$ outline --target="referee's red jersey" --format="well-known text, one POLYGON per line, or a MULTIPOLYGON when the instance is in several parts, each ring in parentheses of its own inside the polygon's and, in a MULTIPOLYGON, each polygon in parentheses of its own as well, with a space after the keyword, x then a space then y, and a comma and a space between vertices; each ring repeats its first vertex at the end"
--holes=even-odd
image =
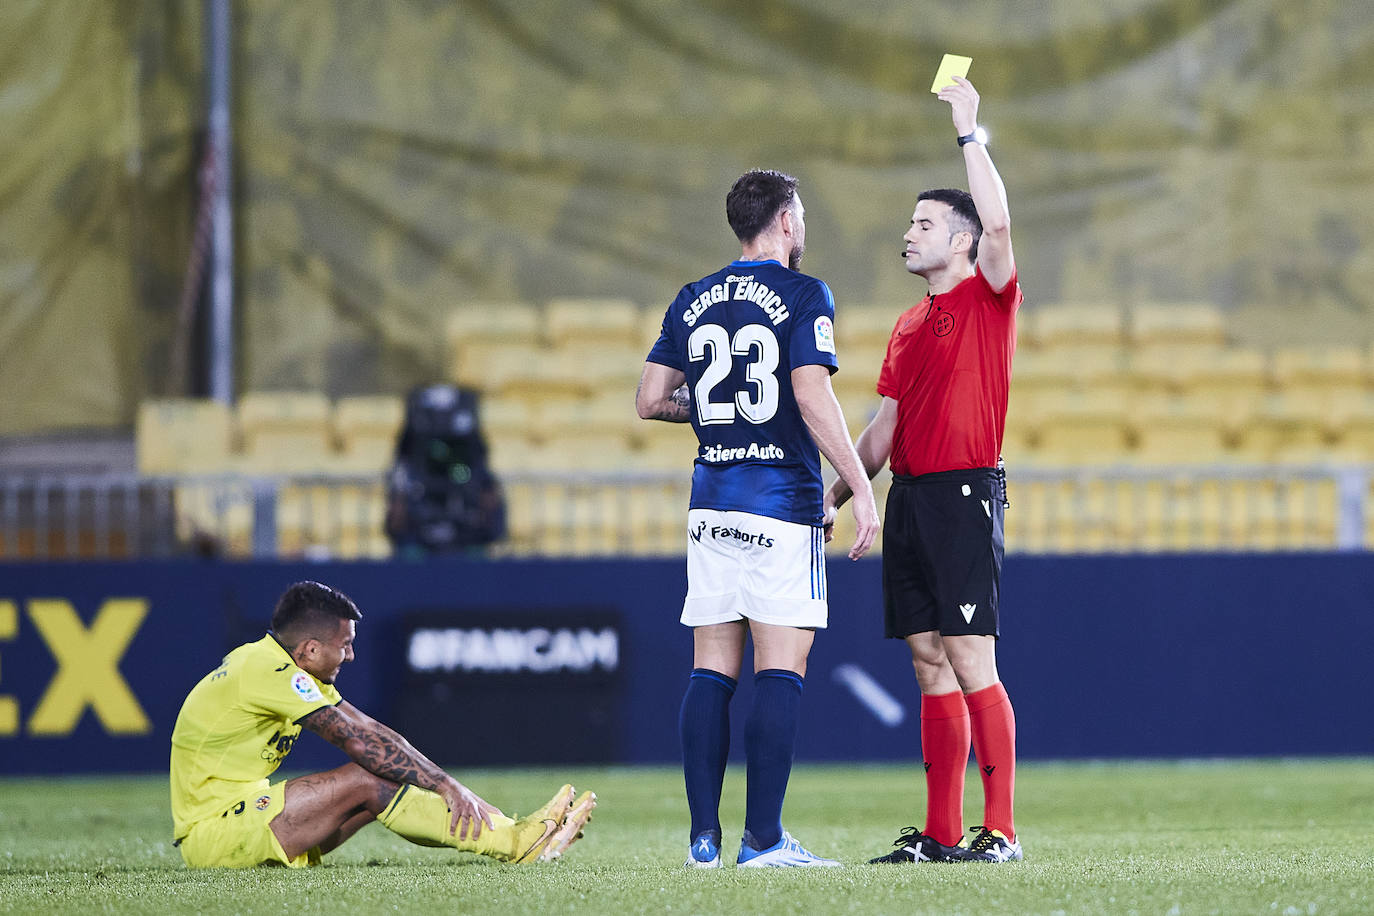
POLYGON ((994 292, 977 266, 974 273, 949 292, 927 297, 900 316, 891 336, 877 382, 878 394, 897 400, 897 415, 890 464, 893 473, 914 476, 941 471, 996 466, 1001 449, 1016 336, 1016 312, 1024 299, 1015 273, 1001 292, 994 292))

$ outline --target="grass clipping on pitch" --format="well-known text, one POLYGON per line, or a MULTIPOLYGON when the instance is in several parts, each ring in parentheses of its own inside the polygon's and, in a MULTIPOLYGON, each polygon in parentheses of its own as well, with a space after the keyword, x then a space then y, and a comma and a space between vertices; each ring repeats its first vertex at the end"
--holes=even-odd
MULTIPOLYGON (((902 827, 922 821, 924 791, 918 768, 887 766, 797 766, 788 795, 784 824, 812 851, 844 861, 844 869, 685 871, 687 821, 679 771, 660 767, 458 772, 457 776, 494 804, 522 813, 566 779, 597 791, 601 803, 585 837, 557 864, 507 867, 477 857, 412 846, 373 824, 313 870, 188 871, 171 845, 166 786, 162 777, 0 779, 0 913, 245 913, 322 914, 392 912, 491 914, 557 913, 980 914, 1148 914, 1259 913, 1303 916, 1374 913, 1374 760, 1335 760, 1023 764, 1018 773, 1018 825, 1027 861, 1006 865, 867 866, 866 859, 885 852, 902 827)), ((742 825, 744 768, 732 767, 722 805, 726 860, 732 862, 742 825)), ((969 769, 967 825, 980 823, 981 790, 976 770, 969 769)))

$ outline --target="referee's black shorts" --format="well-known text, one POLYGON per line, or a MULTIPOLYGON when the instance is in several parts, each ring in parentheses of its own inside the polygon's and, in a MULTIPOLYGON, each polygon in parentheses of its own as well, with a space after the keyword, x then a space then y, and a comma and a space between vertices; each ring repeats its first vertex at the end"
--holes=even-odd
POLYGON ((887 497, 882 548, 885 636, 902 639, 913 634, 937 630, 943 635, 998 635, 998 601, 1004 549, 1004 479, 995 467, 931 473, 915 477, 896 475, 887 497))

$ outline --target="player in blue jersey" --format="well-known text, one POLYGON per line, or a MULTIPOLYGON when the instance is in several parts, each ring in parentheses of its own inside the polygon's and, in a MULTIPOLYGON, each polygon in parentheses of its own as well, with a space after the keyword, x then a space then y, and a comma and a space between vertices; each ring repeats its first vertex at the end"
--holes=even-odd
POLYGON ((795 178, 772 170, 745 173, 726 196, 727 220, 743 246, 739 260, 683 288, 665 314, 661 335, 647 359, 635 401, 640 418, 692 423, 699 440, 688 519, 688 587, 681 622, 693 629, 694 665, 680 713, 685 782, 691 821, 688 867, 720 867, 721 829, 718 810, 729 745, 729 705, 741 670, 747 634, 753 638, 755 691, 746 726, 747 788, 745 827, 737 862, 741 866, 834 866, 840 863, 811 854, 781 827, 781 810, 790 772, 807 660, 816 629, 826 627, 828 613, 823 546, 835 510, 824 511, 819 450, 856 494, 853 509, 858 533, 848 555, 856 560, 870 548, 880 525, 871 486, 852 443, 829 379, 836 368, 833 297, 824 282, 797 272, 805 242, 804 211, 795 178))

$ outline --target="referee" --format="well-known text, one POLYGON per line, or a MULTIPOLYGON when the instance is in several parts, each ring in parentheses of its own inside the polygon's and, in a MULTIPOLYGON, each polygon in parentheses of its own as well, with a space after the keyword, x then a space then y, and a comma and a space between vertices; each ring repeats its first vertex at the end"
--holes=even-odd
MULTIPOLYGON (((925 826, 905 828, 891 852, 872 862, 1011 861, 1023 858, 1013 821, 1015 726, 1013 711, 995 667, 1005 495, 1000 459, 1015 338, 1015 317, 1023 297, 1017 281, 1005 188, 989 156, 977 117, 979 97, 971 82, 958 78, 937 97, 950 104, 971 191, 940 189, 920 192, 902 253, 908 272, 923 277, 929 286, 925 298, 898 318, 876 383, 882 406, 858 440, 857 450, 871 478, 890 460, 893 479, 884 519, 883 576, 885 635, 908 642, 921 695, 921 744, 928 787, 925 826), (982 773, 985 805, 983 820, 965 840, 962 815, 965 774, 971 745, 982 773)), ((837 479, 824 497, 828 514, 851 496, 844 479, 837 479)))

